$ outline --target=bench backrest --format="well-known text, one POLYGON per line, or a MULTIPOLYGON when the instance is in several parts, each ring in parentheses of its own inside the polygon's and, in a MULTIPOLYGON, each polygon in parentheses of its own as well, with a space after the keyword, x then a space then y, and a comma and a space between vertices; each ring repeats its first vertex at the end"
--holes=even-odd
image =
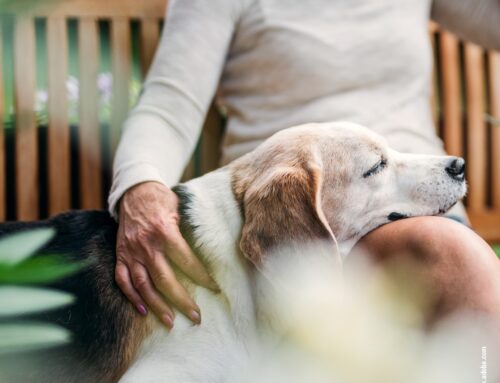
MULTIPOLYGON (((166 4, 166 0, 71 0, 53 1, 21 13, 16 10, 2 10, 0 38, 0 116, 4 121, 9 113, 8 91, 12 93, 14 122, 0 127, 0 219, 28 220, 42 218, 73 208, 103 208, 110 185, 110 167, 122 123, 131 105, 130 85, 137 66, 139 79, 143 78, 152 60, 159 38, 166 4), (106 120, 101 118, 103 113, 99 105, 104 92, 98 83, 104 65, 102 58, 108 54, 107 60, 113 83, 106 120), (72 121, 69 111, 68 78, 71 67, 75 67, 79 85, 77 89, 77 121, 72 121), (42 81, 47 90, 46 120, 41 123, 36 111, 37 93, 42 81), (10 65, 12 74, 7 70, 10 65)), ((463 42, 432 24, 430 34, 435 53, 434 90, 431 100, 437 128, 449 153, 466 157, 470 191, 466 201, 474 228, 489 240, 500 240, 500 94, 500 54, 483 50, 475 45, 463 42)), ((213 107, 209 113, 198 148, 185 174, 185 178, 199 175, 217 166, 223 121, 213 107)))
POLYGON ((458 40, 455 36, 448 32, 439 30, 436 25, 431 25, 431 38, 435 52, 434 89, 432 100, 436 126, 443 140, 448 153, 465 157, 467 161, 467 170, 466 175, 470 189, 466 199, 467 209, 473 226, 482 236, 491 241, 500 241, 500 52, 486 51, 476 45, 458 40))

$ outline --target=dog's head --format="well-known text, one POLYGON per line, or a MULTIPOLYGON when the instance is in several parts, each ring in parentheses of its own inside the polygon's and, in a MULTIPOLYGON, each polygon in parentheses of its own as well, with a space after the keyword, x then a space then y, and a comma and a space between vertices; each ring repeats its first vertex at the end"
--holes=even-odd
POLYGON ((337 240, 343 253, 365 234, 383 224, 399 219, 413 216, 442 214, 455 204, 467 192, 464 177, 464 161, 457 157, 404 154, 390 149, 382 137, 359 125, 345 122, 308 124, 284 130, 274 135, 255 150, 231 164, 233 190, 243 209, 244 221, 240 246, 247 257, 259 266, 265 254, 281 245, 291 246, 317 240, 328 241, 335 245, 337 240))

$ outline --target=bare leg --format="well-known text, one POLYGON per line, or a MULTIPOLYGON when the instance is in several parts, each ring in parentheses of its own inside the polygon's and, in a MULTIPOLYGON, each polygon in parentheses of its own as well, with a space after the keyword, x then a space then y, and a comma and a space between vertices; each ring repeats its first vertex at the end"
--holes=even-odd
POLYGON ((432 315, 431 321, 456 310, 464 309, 487 313, 500 322, 500 261, 487 243, 466 226, 444 217, 415 217, 384 225, 365 236, 358 245, 368 250, 372 259, 380 265, 402 261, 415 265, 415 272, 431 290, 437 299, 432 315))

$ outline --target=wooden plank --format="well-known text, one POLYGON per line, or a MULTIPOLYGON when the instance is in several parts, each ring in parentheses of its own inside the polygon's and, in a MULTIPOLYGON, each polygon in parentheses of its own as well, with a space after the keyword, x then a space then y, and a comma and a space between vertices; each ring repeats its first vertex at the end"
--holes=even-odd
POLYGON ((500 214, 496 211, 489 211, 477 212, 471 211, 468 215, 472 225, 474 229, 482 238, 491 243, 500 243, 500 214))
POLYGON ((484 119, 485 106, 484 99, 483 53, 482 49, 476 45, 467 43, 465 46, 465 72, 467 96, 467 158, 468 162, 467 169, 467 176, 469 183, 468 207, 473 211, 480 211, 484 209, 486 201, 486 180, 487 158, 486 126, 484 119))
POLYGON ((201 171, 203 175, 219 167, 221 153, 222 127, 222 123, 220 115, 214 104, 212 105, 209 111, 202 131, 201 148, 201 171))
POLYGON ((194 154, 192 158, 190 160, 184 171, 184 172, 181 178, 181 182, 185 182, 190 180, 195 177, 195 157, 193 157, 197 154, 194 154))
POLYGON ((121 128, 129 110, 129 89, 131 70, 131 39, 130 20, 123 18, 118 19, 114 18, 111 24, 111 39, 112 75, 113 79, 112 98, 111 108, 112 112, 110 128, 111 148, 111 153, 113 156, 119 140, 121 128))
POLYGON ((443 31, 440 36, 442 87, 443 125, 443 138, 446 151, 451 155, 460 156, 464 156, 463 149, 462 117, 461 98, 460 69, 459 50, 459 43, 456 37, 449 32, 443 31))
POLYGON ((140 30, 140 55, 141 69, 144 79, 148 71, 152 62, 159 42, 160 36, 160 28, 159 19, 145 19, 141 21, 140 30))
POLYGON ((439 126, 440 112, 439 97, 438 99, 439 93, 437 77, 437 60, 436 43, 435 38, 438 31, 435 24, 431 22, 429 29, 429 39, 431 43, 432 48, 433 66, 431 82, 431 94, 430 101, 431 111, 436 132, 439 126))
POLYGON ((34 108, 35 102, 36 76, 35 49, 35 34, 34 19, 27 17, 20 17, 16 20, 14 34, 14 66, 15 70, 14 77, 16 120, 16 147, 15 145, 16 197, 17 220, 36 220, 39 215, 39 209, 38 192, 39 188, 37 132, 34 108))
MULTIPOLYGON (((5 117, 5 108, 4 87, 4 83, 3 72, 1 69, 0 72, 0 221, 4 221, 6 218, 6 181, 7 183, 6 174, 6 166, 5 155, 6 155, 4 123, 5 117)), ((0 20, 0 63, 4 63, 3 43, 2 24, 0 20)), ((0 69, 2 68, 1 64, 0 69)))
POLYGON ((79 128, 80 192, 80 204, 83 209, 98 209, 102 207, 101 155, 100 130, 98 116, 98 103, 99 95, 97 87, 98 66, 99 60, 98 29, 97 20, 93 18, 80 19, 79 26, 79 50, 80 86, 80 124, 79 128))
POLYGON ((11 2, 3 5, 0 14, 19 13, 28 16, 30 15, 72 18, 111 18, 118 17, 139 18, 156 17, 163 16, 166 11, 167 0, 148 0, 144 1, 132 0, 66 0, 62 1, 58 0, 48 1, 29 2, 29 6, 26 6, 25 2, 11 2))
POLYGON ((497 209, 498 214, 500 214, 500 53, 491 51, 489 57, 490 101, 491 108, 490 112, 495 121, 499 121, 497 124, 493 124, 492 133, 492 157, 491 161, 492 169, 492 203, 494 208, 497 209))
POLYGON ((57 17, 58 18, 48 18, 47 23, 48 82, 48 92, 49 96, 48 103, 49 120, 48 131, 48 157, 47 161, 48 167, 48 204, 49 216, 70 209, 70 134, 68 120, 68 108, 66 82, 68 74, 68 40, 66 19, 57 17))

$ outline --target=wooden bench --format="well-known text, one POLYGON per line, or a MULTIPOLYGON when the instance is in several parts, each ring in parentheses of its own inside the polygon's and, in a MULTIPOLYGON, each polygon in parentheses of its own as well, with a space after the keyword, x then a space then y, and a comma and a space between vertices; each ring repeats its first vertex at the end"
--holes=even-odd
MULTIPOLYGON (((27 220, 42 218, 73 208, 104 208, 110 181, 110 164, 119 136, 120 128, 130 106, 128 86, 132 71, 134 37, 138 42, 141 73, 145 74, 154 54, 159 38, 165 7, 165 0, 72 0, 54 1, 20 13, 15 9, 2 9, 0 35, 0 65, 4 68, 10 61, 14 70, 13 85, 15 104, 15 127, 0 129, 0 220, 8 219, 27 220), (97 78, 99 69, 103 27, 109 32, 113 84, 110 121, 103 124, 99 119, 97 78), (47 53, 48 123, 44 129, 37 124, 34 107, 37 80, 37 23, 44 25, 47 53), (76 127, 69 123, 66 83, 68 75, 68 53, 71 47, 68 38, 68 26, 71 22, 76 25, 79 75, 79 120, 76 127), (5 45, 12 38, 12 54, 8 54, 5 45), (12 36, 8 32, 12 25, 12 36)), ((470 189, 466 202, 473 227, 489 241, 500 241, 500 54, 486 51, 472 44, 462 42, 431 23, 430 34, 435 53, 434 92, 431 100, 437 128, 450 154, 465 156, 468 164, 467 173, 470 189)), ((213 107, 209 113, 198 148, 185 174, 186 179, 216 168, 219 155, 218 149, 222 132, 222 120, 213 107)), ((0 73, 0 117, 6 117, 4 90, 7 79, 2 76, 5 70, 0 73)))

